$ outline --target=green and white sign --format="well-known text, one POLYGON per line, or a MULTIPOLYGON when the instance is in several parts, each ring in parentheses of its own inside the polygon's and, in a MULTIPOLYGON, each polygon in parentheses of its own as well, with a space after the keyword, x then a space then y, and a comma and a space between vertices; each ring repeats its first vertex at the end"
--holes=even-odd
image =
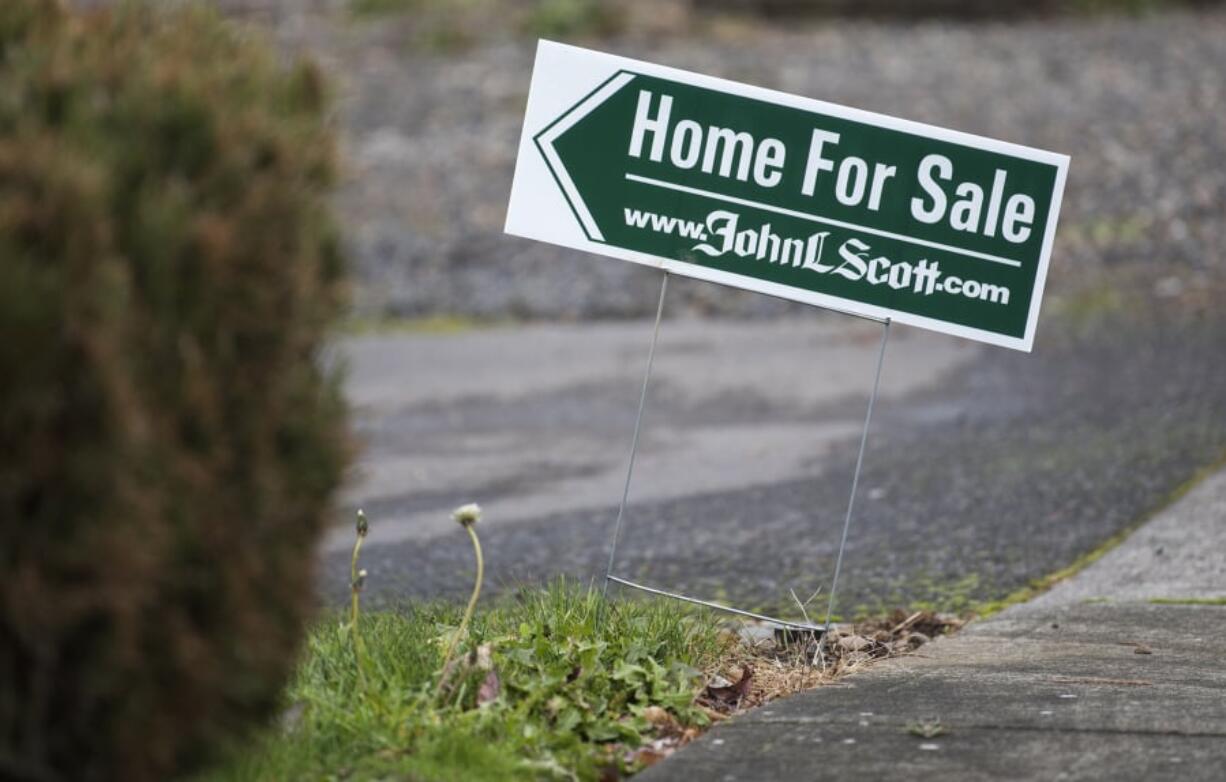
POLYGON ((1020 350, 1031 350, 1067 169, 1066 156, 542 40, 537 54, 506 224, 508 233, 666 269, 671 272, 825 307, 901 322, 1020 350))

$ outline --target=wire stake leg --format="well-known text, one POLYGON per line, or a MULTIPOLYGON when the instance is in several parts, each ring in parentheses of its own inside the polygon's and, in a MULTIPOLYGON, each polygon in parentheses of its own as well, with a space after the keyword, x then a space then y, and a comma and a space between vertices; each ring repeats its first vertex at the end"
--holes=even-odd
POLYGON ((828 607, 822 635, 818 650, 818 660, 824 660, 824 651, 830 628, 835 604, 837 586, 852 516, 872 416, 878 393, 884 357, 890 329, 891 321, 887 318, 884 323, 877 361, 872 391, 867 410, 857 459, 840 543, 828 601, 828 607))
POLYGON ((623 492, 615 524, 602 593, 602 597, 606 599, 616 557, 635 461, 641 427, 662 317, 669 278, 669 274, 666 270, 663 274, 655 320, 634 428, 623 492))

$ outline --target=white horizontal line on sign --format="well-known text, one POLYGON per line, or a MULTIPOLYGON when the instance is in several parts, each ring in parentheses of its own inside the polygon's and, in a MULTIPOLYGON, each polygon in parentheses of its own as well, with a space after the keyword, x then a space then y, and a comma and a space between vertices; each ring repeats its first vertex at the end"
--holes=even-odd
POLYGON ((1013 267, 1022 267, 1020 261, 898 234, 786 208, 642 176, 626 173, 626 180, 700 196, 819 223, 868 233, 904 242, 980 259, 1013 267))

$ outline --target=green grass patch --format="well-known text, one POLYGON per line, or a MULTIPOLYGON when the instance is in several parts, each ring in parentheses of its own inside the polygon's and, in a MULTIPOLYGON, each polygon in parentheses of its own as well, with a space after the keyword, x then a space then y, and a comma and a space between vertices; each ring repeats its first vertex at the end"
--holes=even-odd
POLYGON ((1203 606, 1226 606, 1226 596, 1221 597, 1199 598, 1155 598, 1148 600, 1149 603, 1157 605, 1180 605, 1203 606))
POLYGON ((559 581, 545 590, 524 590, 476 614, 457 655, 460 661, 442 688, 439 684, 444 647, 459 623, 460 607, 440 603, 360 616, 363 662, 359 671, 353 637, 339 614, 322 621, 310 635, 305 655, 286 695, 286 719, 254 746, 239 753, 207 782, 301 779, 391 779, 440 780, 594 779, 634 772, 626 752, 653 737, 654 724, 643 716, 648 707, 663 709, 681 726, 703 726, 708 716, 694 703, 703 683, 699 671, 715 663, 727 646, 713 615, 660 601, 620 601, 605 604, 603 622, 598 621, 602 599, 598 592, 559 581))
POLYGON ((424 4, 423 0, 349 0, 349 10, 353 15, 361 17, 375 17, 389 15, 396 15, 421 10, 424 4))
POLYGON ((588 38, 615 34, 623 29, 625 21, 624 8, 611 0, 348 0, 348 10, 351 17, 366 24, 394 20, 414 46, 424 51, 447 53, 501 38, 588 38))

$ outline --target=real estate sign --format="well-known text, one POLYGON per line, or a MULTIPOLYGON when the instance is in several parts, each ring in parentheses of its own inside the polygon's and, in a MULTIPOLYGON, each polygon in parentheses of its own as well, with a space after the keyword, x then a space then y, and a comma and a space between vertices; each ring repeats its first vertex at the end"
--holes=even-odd
POLYGON ((825 307, 910 324, 1015 349, 1031 350, 1068 164, 1066 156, 542 40, 537 53, 506 226, 509 233, 657 267, 673 272, 825 307))

